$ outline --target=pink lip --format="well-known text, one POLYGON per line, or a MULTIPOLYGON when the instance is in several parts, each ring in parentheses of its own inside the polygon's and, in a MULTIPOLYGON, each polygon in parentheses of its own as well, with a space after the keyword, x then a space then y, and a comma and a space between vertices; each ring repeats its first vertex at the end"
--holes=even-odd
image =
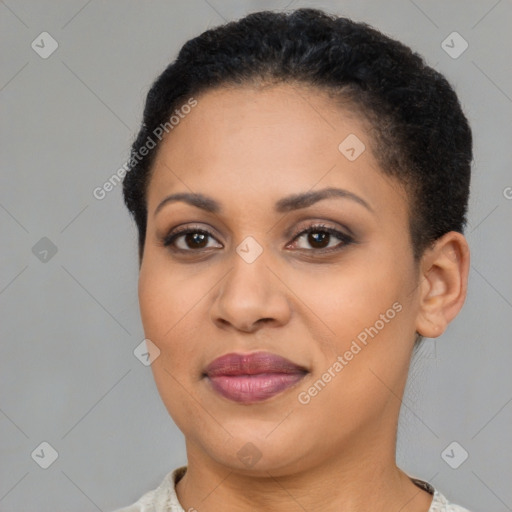
POLYGON ((226 398, 236 402, 247 403, 257 402, 268 399, 291 387, 301 380, 307 372, 305 368, 274 354, 263 352, 248 354, 227 354, 216 359, 205 368, 205 374, 211 383, 214 390, 226 398))

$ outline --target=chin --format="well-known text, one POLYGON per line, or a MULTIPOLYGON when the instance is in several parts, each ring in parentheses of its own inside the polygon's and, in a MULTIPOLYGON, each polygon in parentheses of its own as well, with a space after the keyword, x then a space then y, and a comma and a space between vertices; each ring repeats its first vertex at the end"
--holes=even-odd
MULTIPOLYGON (((302 443, 300 434, 294 435, 290 431, 282 433, 274 432, 269 434, 268 423, 257 425, 253 422, 242 423, 237 421, 238 428, 234 437, 225 436, 214 443, 210 439, 204 439, 204 432, 199 433, 203 438, 198 440, 202 451, 207 453, 212 460, 234 472, 245 475, 256 477, 282 476, 300 471, 306 468, 309 463, 315 464, 312 459, 315 452, 314 447, 309 448, 302 443)), ((228 427, 227 431, 234 431, 228 427)))

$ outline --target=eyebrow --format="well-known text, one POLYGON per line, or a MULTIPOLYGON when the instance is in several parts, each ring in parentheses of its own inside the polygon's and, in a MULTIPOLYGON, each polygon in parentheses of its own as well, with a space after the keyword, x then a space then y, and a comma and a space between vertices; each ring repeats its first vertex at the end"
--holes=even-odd
MULTIPOLYGON (((310 191, 288 196, 277 201, 274 208, 277 213, 284 213, 308 207, 322 200, 336 197, 351 200, 363 206, 373 213, 371 206, 363 199, 357 195, 344 189, 330 187, 316 191, 310 191)), ((161 201, 154 211, 154 216, 167 204, 180 201, 204 210, 211 213, 217 214, 223 211, 220 203, 212 198, 199 193, 177 193, 168 196, 161 201)))

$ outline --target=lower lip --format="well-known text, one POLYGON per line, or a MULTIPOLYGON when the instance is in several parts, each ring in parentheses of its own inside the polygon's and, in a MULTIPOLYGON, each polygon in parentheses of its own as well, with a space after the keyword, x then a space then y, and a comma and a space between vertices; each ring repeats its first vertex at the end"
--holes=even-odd
POLYGON ((241 403, 252 403, 266 400, 282 392, 298 383, 303 378, 305 374, 301 373, 295 373, 291 374, 264 374, 250 375, 228 376, 213 376, 207 378, 211 383, 214 390, 224 397, 230 400, 241 403))

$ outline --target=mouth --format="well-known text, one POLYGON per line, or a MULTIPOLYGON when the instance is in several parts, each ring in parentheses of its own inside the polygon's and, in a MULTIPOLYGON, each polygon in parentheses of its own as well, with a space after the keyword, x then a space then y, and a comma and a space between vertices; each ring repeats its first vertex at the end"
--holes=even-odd
POLYGON ((235 353, 227 354, 216 359, 207 366, 203 375, 210 383, 213 391, 230 400, 240 403, 254 403, 266 400, 292 387, 302 380, 307 373, 309 373, 307 369, 280 356, 265 352, 259 352, 248 354, 239 354, 235 353))

